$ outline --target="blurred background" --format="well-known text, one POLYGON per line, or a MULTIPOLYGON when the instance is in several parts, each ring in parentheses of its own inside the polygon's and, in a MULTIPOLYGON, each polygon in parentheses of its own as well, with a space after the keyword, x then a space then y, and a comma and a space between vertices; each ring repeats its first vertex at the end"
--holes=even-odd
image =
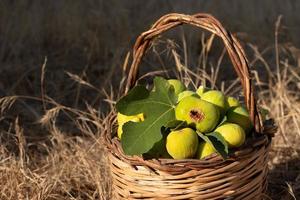
MULTIPOLYGON (((237 0, 223 1, 212 0, 212 1, 199 0, 183 2, 179 1, 164 1, 150 0, 142 2, 136 0, 124 1, 113 0, 109 1, 95 0, 82 1, 78 0, 44 1, 10 1, 2 0, 0 4, 0 53, 1 73, 0 90, 9 94, 21 93, 38 95, 40 90, 35 90, 40 78, 40 70, 45 58, 48 58, 47 65, 48 79, 55 78, 56 83, 50 91, 59 90, 69 90, 66 82, 64 71, 70 71, 78 74, 84 70, 87 76, 97 87, 101 87, 102 79, 114 69, 120 67, 127 53, 132 47, 134 41, 139 34, 149 28, 154 21, 164 14, 172 12, 180 12, 190 14, 201 12, 207 12, 212 14, 220 20, 230 31, 240 34, 243 42, 252 42, 262 49, 274 43, 274 35, 275 23, 279 15, 283 15, 280 40, 298 46, 300 40, 298 36, 300 32, 300 17, 299 13, 300 2, 296 0, 271 0, 243 2, 237 0), (32 84, 32 88, 25 87, 32 84)), ((188 46, 192 46, 191 49, 196 49, 196 40, 190 40, 188 46)), ((190 31, 184 34, 188 39, 190 31)))
MULTIPOLYGON (((270 180, 270 194, 281 193, 273 199, 295 199, 299 193, 300 170, 298 157, 300 129, 300 97, 298 93, 300 86, 300 25, 300 0, 257 0, 249 1, 229 0, 225 1, 215 0, 191 0, 187 1, 171 0, 162 1, 154 0, 143 1, 135 0, 62 0, 58 1, 48 0, 1 0, 0 5, 0 99, 1 113, 0 117, 2 162, 0 157, 0 185, 0 199, 15 199, 13 188, 18 191, 16 194, 39 199, 55 198, 60 199, 109 199, 110 191, 102 156, 94 164, 89 163, 102 153, 102 147, 85 157, 81 154, 96 136, 83 135, 88 144, 81 141, 83 136, 75 132, 82 132, 83 127, 78 127, 76 115, 88 117, 93 113, 99 122, 95 130, 101 132, 101 119, 107 111, 109 97, 115 100, 123 73, 122 69, 127 53, 131 51, 135 40, 140 33, 149 29, 156 20, 163 15, 172 12, 189 14, 204 12, 212 14, 229 30, 237 35, 245 49, 251 64, 251 69, 255 71, 259 101, 272 111, 270 115, 280 122, 280 130, 274 144, 270 166, 272 176, 270 180), (51 126, 42 126, 39 122, 46 122, 48 117, 62 117, 55 122, 62 127, 59 131, 51 126), (60 184, 42 182, 48 178, 66 169, 71 170, 68 175, 56 177, 60 184), (62 115, 57 114, 64 105, 66 110, 72 110, 72 115, 62 115), (95 171, 101 171, 97 180, 93 180, 95 171), (16 102, 16 95, 26 97, 16 102), (66 156, 71 159, 58 165, 66 156), (77 163, 75 172, 69 168, 77 163), (39 101, 35 99, 47 99, 47 103, 39 101), (12 171, 17 176, 11 177, 12 171), (75 134, 76 142, 72 142, 75 134), (24 168, 24 163, 30 167, 24 168)), ((197 60, 203 49, 203 45, 208 41, 209 34, 185 26, 162 36, 158 58, 155 52, 144 60, 145 72, 162 69, 160 57, 170 68, 177 63, 162 49, 174 45, 182 62, 194 70, 199 64, 197 60), (166 39, 167 35, 171 40, 166 39)), ((235 77, 228 60, 224 59, 224 73, 220 75, 220 80, 232 82, 235 77)), ((223 48, 221 43, 216 43, 215 49, 208 59, 208 65, 213 65, 218 62, 223 48)))

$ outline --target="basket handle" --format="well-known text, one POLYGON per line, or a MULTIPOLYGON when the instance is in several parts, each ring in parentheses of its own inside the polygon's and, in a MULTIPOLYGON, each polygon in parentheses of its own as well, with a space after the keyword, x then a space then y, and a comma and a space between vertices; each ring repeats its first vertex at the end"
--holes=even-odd
POLYGON ((125 91, 126 94, 130 88, 131 88, 135 85, 138 77, 139 65, 143 56, 154 38, 170 29, 183 24, 189 24, 209 31, 215 34, 220 37, 223 41, 235 70, 239 77, 242 85, 244 94, 245 100, 246 105, 249 111, 250 117, 255 127, 256 132, 262 133, 262 121, 257 109, 256 102, 254 97, 253 88, 250 75, 248 61, 244 52, 244 51, 239 42, 234 36, 223 27, 219 21, 209 14, 201 13, 193 15, 187 15, 175 13, 171 13, 163 16, 158 20, 155 23, 149 30, 142 33, 137 39, 134 46, 133 51, 133 58, 131 66, 129 71, 125 91))

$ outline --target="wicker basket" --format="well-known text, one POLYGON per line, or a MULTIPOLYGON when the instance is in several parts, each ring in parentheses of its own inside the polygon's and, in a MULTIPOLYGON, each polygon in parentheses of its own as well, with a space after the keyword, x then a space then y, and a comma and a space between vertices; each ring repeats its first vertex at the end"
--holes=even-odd
POLYGON ((226 199, 262 199, 266 190, 267 184, 266 178, 268 171, 267 162, 271 139, 270 135, 276 131, 276 127, 272 123, 267 125, 262 122, 258 113, 254 97, 247 59, 241 46, 236 38, 230 33, 223 28, 219 21, 210 15, 206 14, 187 15, 177 14, 169 14, 160 18, 150 29, 139 36, 135 44, 133 52, 133 59, 127 80, 125 93, 136 84, 139 66, 142 57, 154 38, 160 34, 174 27, 184 24, 188 24, 205 29, 220 37, 223 41, 236 72, 240 79, 243 87, 246 106, 248 107, 253 124, 255 124, 255 135, 257 136, 250 140, 226 160, 223 160, 219 155, 214 154, 203 160, 191 159, 180 160, 168 159, 159 159, 145 160, 141 157, 137 156, 126 156, 123 152, 119 141, 115 136, 113 131, 116 115, 113 110, 107 117, 105 123, 105 127, 104 139, 108 152, 112 177, 113 199, 226 199))

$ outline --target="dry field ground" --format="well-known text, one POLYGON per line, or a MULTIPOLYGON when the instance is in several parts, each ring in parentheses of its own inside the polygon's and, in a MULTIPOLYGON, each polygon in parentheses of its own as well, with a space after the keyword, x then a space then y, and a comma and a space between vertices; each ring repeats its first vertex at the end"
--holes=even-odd
MULTIPOLYGON (((157 1, 151 0, 142 3, 137 0, 128 1, 78 0, 48 1, 16 1, 2 0, 0 4, 0 200, 27 199, 111 199, 109 172, 101 139, 101 134, 106 113, 112 108, 115 101, 120 95, 119 87, 122 83, 125 74, 122 70, 124 61, 137 35, 148 28, 155 19, 168 12, 182 12, 186 13, 209 12, 214 15, 241 40, 249 59, 256 87, 256 94, 260 105, 269 111, 269 117, 275 118, 279 129, 273 141, 269 165, 270 171, 269 180, 268 199, 300 199, 300 147, 300 40, 298 36, 300 32, 300 2, 295 0, 233 1, 184 1, 157 1)), ((159 38, 144 60, 142 74, 147 74, 146 80, 154 74, 174 76, 178 74, 173 70, 183 67, 187 72, 181 78, 192 87, 197 84, 205 82, 230 94, 240 95, 241 89, 228 59, 224 53, 222 43, 208 34, 188 27, 175 29, 159 38), (214 42, 210 49, 210 41, 214 42)))

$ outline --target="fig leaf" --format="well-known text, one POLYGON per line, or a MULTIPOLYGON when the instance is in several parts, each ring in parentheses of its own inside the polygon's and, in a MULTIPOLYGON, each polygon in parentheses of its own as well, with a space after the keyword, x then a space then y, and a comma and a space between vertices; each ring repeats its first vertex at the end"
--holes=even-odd
POLYGON ((216 132, 214 132, 206 134, 205 135, 197 131, 197 133, 200 137, 201 138, 206 142, 210 143, 215 149, 219 154, 220 155, 221 155, 224 160, 228 157, 228 145, 222 135, 216 132))
POLYGON ((160 77, 154 77, 154 83, 155 91, 149 91, 143 86, 137 86, 132 89, 129 93, 118 101, 116 105, 117 111, 123 114, 128 115, 135 115, 140 113, 144 113, 145 120, 139 123, 129 122, 123 125, 123 132, 121 142, 125 154, 130 155, 141 155, 148 152, 154 145, 156 143, 162 139, 161 128, 162 127, 169 122, 175 120, 175 113, 174 111, 177 99, 177 98, 174 92, 174 88, 168 83, 168 81, 160 77))

